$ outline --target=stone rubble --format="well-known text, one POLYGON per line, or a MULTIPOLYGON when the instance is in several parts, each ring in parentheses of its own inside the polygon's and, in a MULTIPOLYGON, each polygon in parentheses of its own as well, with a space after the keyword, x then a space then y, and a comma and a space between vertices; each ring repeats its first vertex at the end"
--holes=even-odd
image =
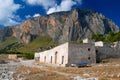
POLYGON ((75 80, 100 80, 97 78, 83 78, 79 76, 75 76, 74 79, 75 80))
POLYGON ((0 64, 0 80, 14 80, 13 75, 13 74, 17 68, 17 64, 12 64, 6 63, 8 64, 0 64))

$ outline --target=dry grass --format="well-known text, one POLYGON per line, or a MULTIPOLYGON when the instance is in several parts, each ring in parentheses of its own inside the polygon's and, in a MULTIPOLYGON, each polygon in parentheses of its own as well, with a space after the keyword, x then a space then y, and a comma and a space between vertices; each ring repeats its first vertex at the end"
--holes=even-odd
POLYGON ((89 74, 89 76, 87 76, 88 78, 90 76, 91 77, 98 77, 99 79, 100 80, 120 80, 120 58, 118 59, 106 59, 108 63, 105 63, 97 65, 91 67, 77 68, 69 67, 63 68, 61 67, 57 68, 58 71, 63 72, 75 74, 78 74, 83 77, 87 77, 86 76, 86 75, 83 74, 89 74))
POLYGON ((104 61, 108 63, 115 64, 120 64, 120 58, 116 58, 116 59, 111 58, 109 59, 105 59, 102 61, 104 64, 104 61))
POLYGON ((18 76, 18 75, 23 77, 23 75, 26 79, 24 80, 71 80, 73 79, 69 77, 71 76, 73 77, 77 75, 78 75, 84 78, 96 77, 100 79, 98 80, 120 80, 120 59, 110 59, 109 58, 108 63, 104 63, 90 67, 83 67, 79 68, 75 67, 58 67, 48 66, 43 63, 37 63, 40 65, 48 69, 45 70, 36 68, 21 66, 23 67, 20 67, 14 75, 15 77, 18 76), (60 72, 64 73, 69 74, 69 76, 58 74, 57 72, 60 72), (58 71, 56 72, 54 71, 58 71))
POLYGON ((26 80, 70 80, 68 77, 61 75, 58 74, 49 70, 44 70, 37 68, 27 67, 23 66, 19 68, 16 72, 15 74, 14 72, 14 76, 16 80, 19 80, 21 78, 24 78, 26 80), (19 78, 18 78, 18 77, 19 77, 19 78))
POLYGON ((96 77, 100 79, 98 80, 120 80, 120 59, 107 59, 107 62, 109 63, 104 63, 90 67, 83 67, 79 68, 75 67, 56 67, 58 68, 51 67, 47 67, 51 70, 57 70, 57 71, 71 74, 76 75, 81 75, 79 76, 87 78, 92 77, 96 77))
POLYGON ((61 67, 57 68, 58 71, 67 73, 78 74, 81 76, 86 77, 84 74, 89 74, 91 78, 92 77, 97 77, 101 80, 105 79, 109 79, 110 80, 110 79, 115 80, 119 80, 120 76, 120 67, 118 66, 95 66, 97 67, 92 67, 78 68, 73 68, 69 67, 67 68, 63 68, 61 67))

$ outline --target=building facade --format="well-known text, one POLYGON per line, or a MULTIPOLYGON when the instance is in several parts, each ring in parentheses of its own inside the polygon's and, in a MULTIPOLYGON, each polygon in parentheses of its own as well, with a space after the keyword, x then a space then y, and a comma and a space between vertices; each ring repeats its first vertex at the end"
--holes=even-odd
POLYGON ((17 59, 17 55, 15 54, 9 54, 8 57, 8 59, 15 60, 17 59))
POLYGON ((35 53, 35 61, 37 61, 48 64, 54 64, 60 66, 69 66, 73 63, 80 63, 85 61, 89 63, 89 64, 96 63, 96 58, 95 49, 94 45, 90 44, 73 43, 71 43, 67 42, 67 43, 61 45, 54 48, 53 49, 42 52, 35 53))

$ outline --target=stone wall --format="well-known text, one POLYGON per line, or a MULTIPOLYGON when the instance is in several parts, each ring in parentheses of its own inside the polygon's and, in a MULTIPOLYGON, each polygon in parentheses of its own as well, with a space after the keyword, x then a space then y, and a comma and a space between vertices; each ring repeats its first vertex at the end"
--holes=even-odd
POLYGON ((85 39, 83 39, 83 43, 94 43, 95 41, 87 38, 85 39))
POLYGON ((98 62, 104 59, 111 58, 120 58, 120 48, 118 47, 114 47, 116 48, 111 47, 111 45, 107 45, 107 46, 100 47, 96 47, 96 56, 97 54, 96 58, 98 62))
POLYGON ((86 61, 87 62, 91 64, 92 63, 96 63, 96 58, 95 49, 94 45, 90 44, 83 44, 73 43, 69 43, 69 48, 68 52, 69 50, 68 61, 69 64, 74 63, 78 63, 86 61))
MULTIPOLYGON (((55 64, 55 65, 59 65, 59 66, 66 66, 67 63, 68 63, 68 43, 63 44, 50 50, 44 51, 44 52, 41 52, 39 53, 39 61, 43 63, 47 63, 47 64, 55 64)), ((37 53, 36 53, 37 54, 37 53)), ((37 55, 38 56, 38 55, 37 55)))
POLYGON ((15 54, 9 54, 8 57, 8 59, 15 60, 17 59, 17 55, 15 54))
POLYGON ((94 45, 90 44, 73 43, 68 42, 70 43, 66 43, 54 48, 53 49, 38 53, 35 53, 35 59, 36 61, 40 61, 42 63, 53 64, 61 66, 70 66, 70 64, 75 63, 87 62, 91 64, 92 63, 96 63, 96 58, 95 49, 94 45))
POLYGON ((105 44, 101 41, 97 41, 99 42, 95 42, 95 46, 103 47, 104 45, 105 44))
POLYGON ((38 52, 36 52, 34 56, 34 60, 37 61, 39 61, 40 56, 38 52))

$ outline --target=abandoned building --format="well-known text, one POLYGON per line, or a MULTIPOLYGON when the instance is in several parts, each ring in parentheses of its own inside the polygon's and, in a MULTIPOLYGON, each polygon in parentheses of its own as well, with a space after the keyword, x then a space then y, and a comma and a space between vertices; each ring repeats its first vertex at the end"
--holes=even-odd
POLYGON ((8 57, 8 59, 15 60, 17 59, 17 55, 15 54, 9 54, 8 57))
POLYGON ((110 43, 106 42, 108 43, 101 41, 94 42, 93 40, 85 39, 84 38, 83 43, 86 43, 93 44, 95 47, 96 52, 95 50, 96 56, 96 62, 99 62, 105 59, 110 58, 120 58, 120 42, 119 41, 115 42, 108 42, 110 43))
POLYGON ((50 50, 49 50, 42 52, 36 52, 35 55, 35 61, 38 61, 42 63, 50 64, 54 64, 60 66, 69 66, 74 63, 80 63, 85 61, 89 63, 89 64, 93 64, 97 62, 96 61, 95 46, 93 44, 89 44, 77 43, 72 43, 68 42, 66 43, 65 43, 50 50))
POLYGON ((120 43, 119 42, 107 43, 100 42, 98 47, 98 43, 96 47, 95 45, 96 51, 96 61, 99 62, 103 60, 103 59, 112 58, 120 58, 120 43), (100 43, 101 43, 101 44, 100 45, 100 43))

